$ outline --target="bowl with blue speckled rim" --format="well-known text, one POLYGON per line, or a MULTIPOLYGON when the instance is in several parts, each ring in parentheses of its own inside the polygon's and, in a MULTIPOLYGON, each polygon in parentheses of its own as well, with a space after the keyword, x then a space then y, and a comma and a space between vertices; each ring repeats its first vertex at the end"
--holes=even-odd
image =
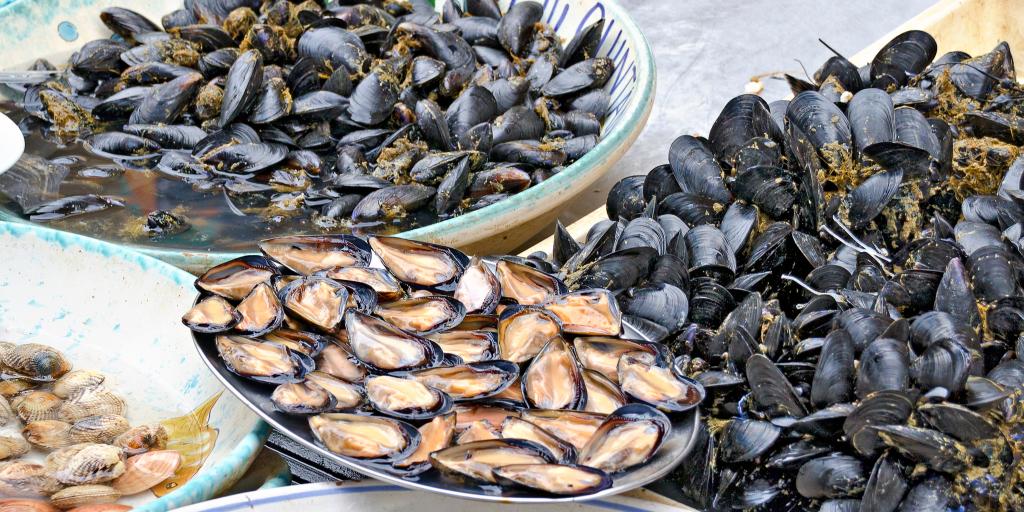
MULTIPOLYGON (((562 209, 608 171, 630 146, 645 125, 653 104, 655 81, 654 59, 647 41, 626 10, 614 0, 545 0, 543 19, 567 42, 575 33, 600 19, 605 18, 605 30, 597 55, 614 59, 615 71, 604 87, 611 97, 611 108, 603 128, 600 142, 586 155, 545 181, 497 203, 444 221, 403 232, 399 236, 457 247, 470 254, 508 253, 551 225, 562 209)), ((111 32, 100 22, 98 13, 107 6, 126 5, 154 20, 181 6, 180 0, 159 0, 143 2, 126 2, 122 0, 0 0, 0 52, 5 70, 25 69, 39 56, 56 63, 65 62, 69 55, 87 41, 109 36, 111 32)), ((138 251, 198 274, 217 263, 239 256, 244 253, 219 250, 214 241, 203 251, 177 249, 155 245, 132 245, 138 251)), ((0 210, 0 220, 27 222, 14 212, 0 210)), ((506 9, 517 0, 498 0, 502 9, 506 9)))
MULTIPOLYGON (((122 502, 144 512, 160 512, 214 498, 234 484, 247 470, 269 436, 269 426, 223 388, 218 379, 208 372, 191 346, 191 336, 174 313, 187 310, 195 296, 192 274, 124 247, 81 236, 26 224, 0 223, 0 341, 18 343, 36 342, 54 347, 66 354, 76 368, 97 370, 107 375, 104 385, 127 400, 126 416, 131 425, 159 422, 169 431, 168 449, 179 451, 184 461, 175 475, 146 492, 122 498, 122 502)), ((25 456, 31 460, 41 461, 46 453, 35 449, 25 456)))

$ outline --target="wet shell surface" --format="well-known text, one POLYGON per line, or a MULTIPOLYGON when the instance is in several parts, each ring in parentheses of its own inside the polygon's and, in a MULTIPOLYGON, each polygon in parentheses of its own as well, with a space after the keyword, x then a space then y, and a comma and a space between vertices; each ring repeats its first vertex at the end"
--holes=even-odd
POLYGON ((164 480, 174 475, 182 462, 182 457, 177 451, 163 450, 156 450, 128 457, 125 462, 125 472, 114 480, 110 484, 116 491, 125 496, 136 494, 154 487, 164 480))

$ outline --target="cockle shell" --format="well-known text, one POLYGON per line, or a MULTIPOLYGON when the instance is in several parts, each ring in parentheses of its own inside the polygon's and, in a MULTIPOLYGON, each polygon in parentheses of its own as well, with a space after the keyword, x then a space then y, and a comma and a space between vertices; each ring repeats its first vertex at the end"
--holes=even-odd
POLYGON ((27 441, 33 445, 48 449, 56 449, 65 447, 71 444, 70 437, 71 424, 58 420, 41 420, 28 423, 22 430, 22 435, 27 441))
POLYGON ((127 419, 120 415, 108 414, 88 417, 74 423, 69 429, 69 438, 72 443, 109 443, 118 436, 127 431, 130 427, 127 419))
POLYGON ((126 455, 131 456, 140 454, 152 450, 161 450, 166 447, 168 439, 168 431, 163 425, 157 424, 146 424, 137 426, 130 429, 117 437, 112 444, 123 449, 126 455))
POLYGON ((19 460, 0 464, 0 495, 27 497, 47 496, 61 489, 62 485, 47 473, 47 468, 40 464, 19 460))
POLYGON ((105 379, 105 375, 97 371, 91 370, 74 370, 62 376, 54 382, 52 392, 56 395, 62 398, 67 398, 79 390, 98 386, 103 383, 105 379))
POLYGON ((124 416, 126 409, 126 402, 119 396, 102 386, 97 386, 78 390, 71 394, 61 407, 57 418, 72 423, 91 416, 110 414, 124 416))
POLYGON ((59 491, 51 496, 51 503, 55 506, 61 509, 71 509, 85 505, 108 503, 112 503, 116 501, 120 498, 121 494, 111 487, 104 485, 80 485, 78 486, 68 487, 59 491))
POLYGON ((28 452, 31 448, 27 441, 20 436, 15 435, 13 436, 0 436, 0 459, 5 459, 11 457, 18 457, 28 452))
POLYGON ((17 396, 11 401, 11 405, 23 422, 28 423, 33 421, 57 419, 59 411, 63 404, 63 400, 50 392, 42 391, 30 391, 17 396))
POLYGON ((80 486, 90 484, 108 482, 122 475, 125 471, 125 458, 121 449, 110 445, 91 443, 82 443, 63 448, 48 455, 46 459, 46 466, 52 476, 62 483, 80 486))

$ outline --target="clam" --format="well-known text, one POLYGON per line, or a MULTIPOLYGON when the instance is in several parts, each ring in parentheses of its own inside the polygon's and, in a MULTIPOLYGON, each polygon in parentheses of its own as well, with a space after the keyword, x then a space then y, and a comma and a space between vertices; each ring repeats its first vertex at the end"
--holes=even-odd
POLYGON ((452 288, 461 276, 468 258, 452 249, 430 244, 391 237, 378 237, 370 237, 370 245, 383 264, 395 277, 404 282, 417 287, 440 289, 452 288))
POLYGON ((429 455, 451 445, 454 438, 456 421, 455 412, 437 416, 430 421, 419 427, 420 442, 416 449, 406 457, 393 463, 394 467, 412 476, 430 469, 429 455))
POLYGON ((488 420, 485 419, 472 422, 464 429, 457 436, 454 444, 459 445, 480 441, 499 439, 501 436, 497 427, 488 420))
POLYGON ((109 486, 89 484, 87 485, 77 485, 65 488, 57 492, 50 496, 50 500, 53 505, 62 509, 72 509, 85 506, 99 504, 114 503, 121 497, 121 493, 109 486))
POLYGON ((109 445, 93 443, 83 443, 69 446, 50 453, 46 459, 46 466, 51 476, 62 483, 69 485, 84 485, 108 482, 122 475, 125 471, 125 456, 120 448, 109 445))
POLYGON ((293 314, 324 332, 334 332, 339 328, 344 318, 349 299, 349 290, 341 284, 328 278, 318 277, 302 277, 288 284, 282 292, 284 306, 288 312, 293 314))
POLYGON ((156 450, 132 456, 125 461, 126 468, 124 473, 110 484, 115 490, 126 496, 137 494, 152 488, 175 474, 182 462, 182 456, 178 452, 170 450, 156 450))
POLYGON ((537 305, 542 304, 560 294, 565 292, 565 286, 555 277, 523 264, 507 260, 499 260, 495 267, 503 297, 522 305, 537 305))
POLYGON ((621 314, 614 296, 607 290, 598 290, 579 290, 553 298, 542 306, 554 315, 561 321, 563 332, 581 335, 606 336, 617 336, 621 330, 621 314))
POLYGON ((53 449, 65 447, 71 444, 70 436, 71 424, 60 420, 40 420, 27 423, 22 430, 22 434, 25 439, 33 445, 48 449, 53 449))
POLYGON ((68 432, 68 439, 72 444, 85 443, 110 443, 113 439, 127 431, 130 427, 127 419, 122 416, 114 414, 102 414, 81 419, 71 425, 68 432))
POLYGON ((587 400, 586 388, 580 367, 568 344, 560 337, 554 337, 539 351, 523 374, 521 381, 524 396, 528 405, 534 408, 545 409, 575 409, 582 408, 587 400))
POLYGON ((78 390, 97 386, 103 383, 105 377, 102 373, 92 370, 72 370, 54 382, 52 392, 59 397, 66 399, 78 390))
POLYGON ((497 360, 433 368, 414 371, 409 374, 411 378, 427 386, 443 391, 456 401, 478 400, 493 397, 510 386, 515 381, 519 374, 518 368, 515 364, 505 361, 497 360))
POLYGON ((457 300, 444 296, 425 296, 406 299, 379 305, 376 310, 376 314, 393 325, 404 330, 421 334, 428 334, 449 329, 461 323, 465 315, 465 307, 457 300))
POLYGON ((35 343, 26 343, 18 345, 12 350, 4 352, 2 362, 6 369, 20 377, 38 381, 53 381, 71 370, 71 363, 62 353, 51 347, 35 343))
POLYGON ((318 371, 310 372, 306 377, 306 381, 318 385, 329 393, 334 399, 334 410, 343 410, 356 408, 363 403, 365 392, 360 386, 350 383, 324 372, 318 371))
POLYGON ((230 371, 238 375, 258 381, 271 383, 296 382, 302 379, 314 366, 313 361, 307 356, 276 343, 266 342, 240 336, 219 335, 215 340, 218 353, 230 371))
POLYGON ((556 464, 513 464, 495 468, 493 474, 499 483, 513 484, 552 494, 570 496, 594 493, 606 489, 612 485, 612 479, 603 471, 585 466, 556 464))
POLYGON ((6 380, 0 379, 0 396, 2 396, 11 401, 16 395, 30 389, 34 386, 33 382, 26 379, 19 379, 18 378, 6 380))
POLYGON ((27 453, 31 448, 31 447, 24 437, 15 435, 9 436, 3 435, 5 436, 0 436, 0 460, 15 457, 19 457, 27 453))
POLYGON ((631 404, 618 409, 607 417, 580 451, 577 462, 582 465, 600 469, 608 473, 616 473, 646 462, 654 455, 671 429, 671 423, 665 415, 652 407, 641 404, 631 404))
POLYGON ((409 424, 389 418, 363 416, 342 413, 319 414, 309 417, 309 425, 316 439, 333 453, 346 457, 364 460, 402 460, 416 449, 420 441, 420 433, 409 424))
POLYGON ((365 381, 366 397, 375 410, 383 414, 409 420, 420 420, 447 413, 453 407, 451 398, 445 393, 434 388, 428 386, 417 380, 383 375, 370 377, 365 381))
POLYGON ((522 418, 549 432, 564 441, 572 445, 579 451, 583 448, 602 424, 606 417, 602 414, 579 411, 529 409, 522 412, 522 418))
POLYGON ((0 500, 0 507, 5 507, 12 512, 58 512, 59 510, 48 502, 40 499, 28 499, 6 498, 0 500))
POLYGON ((6 397, 0 396, 0 426, 4 426, 17 416, 6 397))
POLYGON ((534 442, 546 448, 555 458, 560 463, 569 463, 575 460, 577 452, 574 446, 535 424, 521 418, 513 417, 508 417, 501 423, 501 439, 521 439, 534 442))
POLYGON ((146 424, 133 427, 115 438, 111 444, 122 449, 125 453, 129 457, 153 450, 162 450, 167 447, 168 437, 168 431, 163 425, 156 423, 151 424, 146 424))
POLYGON ((270 398, 276 408, 281 411, 294 414, 307 414, 323 412, 333 410, 336 405, 336 400, 333 395, 320 385, 308 379, 301 382, 286 382, 278 385, 272 393, 270 398))
POLYGON ((7 496, 21 496, 26 497, 49 496, 62 488, 62 484, 51 475, 47 467, 37 463, 20 460, 16 460, 0 465, 0 492, 7 496))
POLYGON ((430 454, 430 463, 443 473, 457 477, 489 483, 497 483, 492 470, 501 467, 516 464, 539 464, 552 462, 553 458, 547 450, 533 442, 511 439, 494 439, 474 442, 450 447, 430 454))
POLYGON ((195 286, 199 289, 232 300, 242 300, 258 284, 264 282, 270 283, 272 277, 281 274, 266 258, 255 256, 244 256, 215 266, 208 270, 196 280, 195 286))
POLYGON ((284 309, 274 289, 267 282, 261 282, 255 286, 237 306, 235 310, 239 317, 239 321, 234 326, 235 330, 248 336, 260 336, 275 330, 283 322, 285 315, 284 309))
POLYGON ((617 367, 618 381, 623 392, 628 396, 636 400, 653 405, 667 412, 679 413, 694 408, 703 400, 705 393, 703 386, 692 380, 678 377, 670 370, 654 364, 654 357, 647 353, 631 353, 621 357, 617 367))
POLYGON ((499 321, 498 334, 499 352, 502 359, 517 363, 521 363, 534 357, 541 349, 548 340, 560 334, 561 328, 557 317, 540 308, 530 307, 508 307, 500 314, 499 321))
POLYGON ((261 241, 258 246, 266 256, 297 273, 306 275, 337 267, 363 266, 369 264, 370 252, 366 242, 352 235, 327 235, 323 236, 293 236, 274 238, 261 241))
POLYGON ((60 412, 65 405, 64 400, 50 392, 45 391, 33 390, 17 396, 11 400, 11 406, 24 423, 29 423, 35 421, 56 419, 60 416, 60 412))
POLYGON ((345 323, 352 352, 361 362, 372 369, 384 372, 402 370, 408 370, 436 365, 440 363, 443 355, 439 347, 432 341, 402 330, 380 319, 354 311, 349 311, 346 315, 345 323))

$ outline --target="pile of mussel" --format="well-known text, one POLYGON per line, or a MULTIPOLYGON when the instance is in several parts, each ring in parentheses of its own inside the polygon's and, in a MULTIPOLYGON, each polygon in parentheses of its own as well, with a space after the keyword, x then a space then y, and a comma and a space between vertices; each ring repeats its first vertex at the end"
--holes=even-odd
POLYGON ((706 137, 681 136, 670 145, 667 164, 618 182, 607 199, 608 220, 595 224, 581 244, 558 225, 553 251, 528 257, 564 278, 570 289, 601 287, 616 295, 623 322, 652 342, 664 342, 673 352, 672 371, 703 384, 705 418, 694 453, 663 486, 706 510, 938 511, 953 510, 1021 510, 1024 506, 1024 360, 1024 195, 1021 190, 1024 160, 1020 152, 1024 89, 1017 83, 1009 47, 1004 42, 980 57, 954 51, 936 58, 936 42, 928 33, 911 30, 885 45, 869 65, 859 68, 840 55, 832 56, 809 81, 788 77, 795 97, 770 104, 752 94, 729 100, 706 137))
POLYGON ((109 505, 122 497, 145 492, 173 476, 182 463, 182 454, 167 448, 168 430, 159 423, 131 426, 126 418, 127 408, 125 400, 105 386, 105 375, 94 370, 74 369, 66 356, 52 347, 36 343, 15 344, 2 342, 0 346, 0 428, 20 427, 20 432, 0 434, 0 509, 41 511, 103 506, 102 510, 119 511, 132 508, 125 505, 109 505), (30 458, 39 453, 46 453, 45 461, 38 462, 30 458))
POLYGON ((692 413, 705 394, 702 384, 672 372, 665 344, 624 339, 619 306, 611 291, 596 288, 572 290, 535 261, 509 256, 483 262, 450 248, 393 237, 373 236, 368 241, 349 235, 278 237, 260 242, 262 256, 247 256, 213 267, 195 281, 201 297, 182 319, 202 344, 213 344, 223 366, 239 376, 266 384, 265 392, 276 411, 307 416, 309 427, 319 444, 336 455, 410 479, 431 470, 478 485, 527 489, 545 495, 583 495, 609 488, 617 476, 651 459, 672 432, 672 418, 692 413))
MULTIPOLYGON (((523 0, 502 14, 494 0, 469 0, 463 9, 449 0, 440 14, 424 1, 386 1, 343 5, 312 0, 187 0, 184 7, 162 17, 162 27, 128 8, 106 8, 99 17, 117 36, 90 41, 73 54, 65 71, 39 60, 19 83, 43 76, 25 90, 21 126, 26 133, 39 132, 58 145, 77 144, 115 164, 104 167, 92 163, 89 172, 120 176, 119 168, 154 169, 170 179, 183 180, 199 192, 223 192, 236 215, 264 211, 280 215, 304 215, 322 229, 409 224, 414 213, 432 221, 490 205, 550 177, 596 146, 611 97, 601 89, 614 70, 612 60, 596 56, 604 20, 584 28, 566 44, 542 19, 542 4, 523 0)), ((23 206, 29 219, 47 221, 124 206, 118 197, 79 195, 23 206)))

